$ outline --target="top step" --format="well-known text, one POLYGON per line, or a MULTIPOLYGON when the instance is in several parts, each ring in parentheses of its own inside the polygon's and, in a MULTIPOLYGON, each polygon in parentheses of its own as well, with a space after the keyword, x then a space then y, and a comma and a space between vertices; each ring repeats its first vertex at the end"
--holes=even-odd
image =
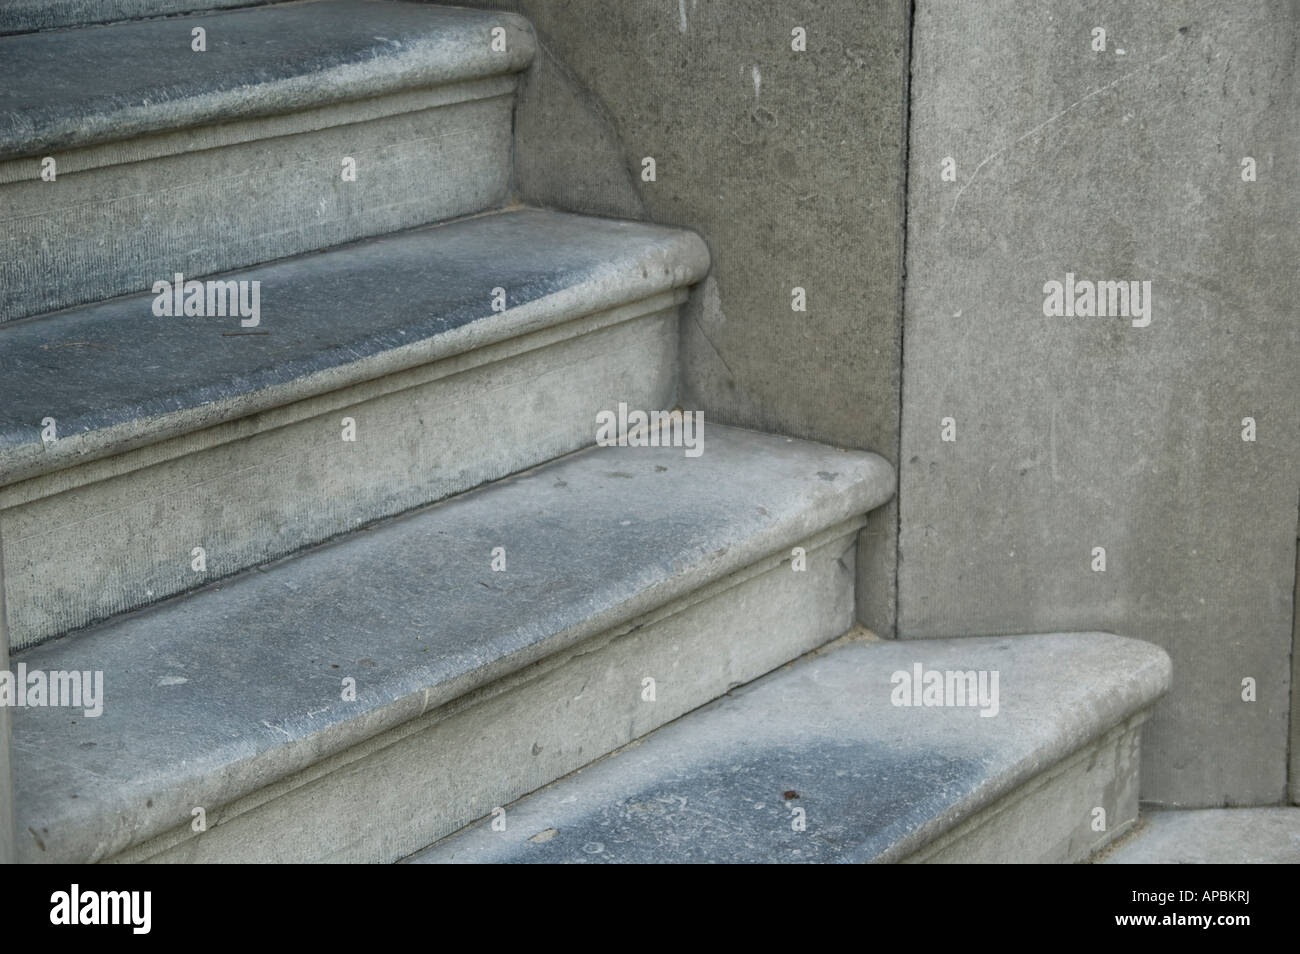
POLYGON ((513 112, 517 73, 530 63, 535 43, 528 23, 516 15, 384 0, 322 0, 0 38, 0 302, 0 323, 143 290, 176 271, 195 278, 502 207, 510 201, 513 170, 513 112))
POLYGON ((0 7, 0 35, 4 35, 152 17, 171 16, 195 11, 255 5, 270 0, 5 0, 0 7))
POLYGON ((221 121, 280 114, 398 91, 519 72, 531 62, 535 47, 530 25, 517 15, 385 0, 321 0, 79 29, 75 31, 14 36, 0 40, 0 159, 16 158, 221 121), (206 52, 192 50, 193 29, 204 29, 206 52), (495 27, 505 31, 494 45, 495 27))

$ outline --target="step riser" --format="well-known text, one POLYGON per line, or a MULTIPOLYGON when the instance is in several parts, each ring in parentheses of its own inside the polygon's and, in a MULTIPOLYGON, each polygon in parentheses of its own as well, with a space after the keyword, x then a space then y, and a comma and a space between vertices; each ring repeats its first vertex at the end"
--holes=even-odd
POLYGON ((56 153, 58 176, 54 183, 40 180, 40 157, 0 162, 0 221, 7 238, 0 250, 0 322, 152 288, 178 272, 195 278, 502 206, 508 199, 512 166, 513 75, 399 94, 260 120, 244 121, 56 153), (357 160, 357 181, 342 181, 344 156, 357 160))
POLYGON ((1083 862, 1136 825, 1139 809, 1140 732, 1150 710, 1135 716, 976 815, 919 852, 903 859, 904 863, 965 863, 988 864, 1019 863, 1061 864, 1083 862), (1105 809, 1105 830, 1093 831, 1095 808, 1105 809))
POLYGON ((209 830, 196 837, 187 825, 117 855, 114 861, 392 862, 719 696, 835 638, 853 624, 854 542, 861 518, 806 539, 807 571, 792 573, 788 549, 553 659, 509 677, 222 809, 208 809, 209 830), (642 679, 655 678, 656 701, 642 701, 642 679))
POLYGON ((158 600, 337 535, 363 523, 450 496, 594 443, 597 412, 618 406, 664 410, 673 407, 677 308, 685 293, 676 291, 208 429, 28 480, 0 490, 12 648, 21 649, 74 627, 158 600), (205 548, 206 573, 192 570, 192 549, 205 548), (356 421, 356 442, 342 441, 344 417, 356 421))

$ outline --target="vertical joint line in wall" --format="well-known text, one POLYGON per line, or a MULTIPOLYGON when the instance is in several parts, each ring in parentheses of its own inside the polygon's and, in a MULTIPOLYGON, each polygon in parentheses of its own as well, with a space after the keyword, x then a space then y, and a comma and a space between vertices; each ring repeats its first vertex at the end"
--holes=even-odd
POLYGON ((906 39, 901 110, 902 114, 902 133, 900 137, 901 163, 899 198, 899 222, 900 236, 898 257, 897 322, 898 387, 897 402, 897 437, 895 447, 896 474, 894 551, 893 556, 893 606, 892 635, 898 638, 901 607, 900 577, 902 514, 901 508, 903 453, 903 407, 905 363, 904 359, 907 271, 908 218, 911 139, 910 105, 914 56, 914 36, 916 12, 916 0, 906 0, 906 39))

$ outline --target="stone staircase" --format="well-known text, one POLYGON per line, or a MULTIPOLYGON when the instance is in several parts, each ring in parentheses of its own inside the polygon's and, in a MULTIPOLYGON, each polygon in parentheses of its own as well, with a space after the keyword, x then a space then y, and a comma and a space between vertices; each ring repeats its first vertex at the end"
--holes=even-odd
POLYGON ((681 446, 594 446, 598 413, 675 406, 678 307, 710 268, 707 246, 691 231, 521 207, 513 189, 513 92, 535 49, 530 25, 517 16, 390 0, 319 0, 186 14, 184 0, 62 1, 0 10, 0 534, 10 671, 104 673, 102 714, 55 706, 11 707, 15 854, 19 861, 224 861, 567 860, 654 860, 1081 859, 1105 844, 1135 817, 1137 726, 1168 683, 1168 659, 1152 646, 1101 634, 916 642, 832 641, 854 627, 854 542, 867 514, 891 498, 896 476, 880 456, 709 424, 697 453, 681 446), (893 705, 891 677, 914 666, 1002 673, 1000 712, 893 705), (806 829, 793 830, 770 787, 789 787, 808 808, 806 829), (701 815, 659 812, 662 797, 681 798, 701 815))

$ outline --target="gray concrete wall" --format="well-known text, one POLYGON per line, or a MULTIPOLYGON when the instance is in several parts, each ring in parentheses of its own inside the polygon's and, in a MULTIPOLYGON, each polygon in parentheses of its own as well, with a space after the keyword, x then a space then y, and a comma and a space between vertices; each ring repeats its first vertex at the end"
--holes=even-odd
POLYGON ((1300 458, 1300 352, 1297 158, 1300 106, 1295 73, 1300 6, 1287 0, 1075 3, 999 0, 976 3, 918 0, 913 37, 899 573, 899 629, 907 637, 1101 628, 1156 642, 1174 658, 1174 686, 1146 730, 1141 797, 1165 805, 1202 806, 1281 803, 1286 796, 1290 660, 1300 458), (1152 281, 1151 324, 1135 328, 1129 318, 1045 317, 1044 284, 1071 272, 1082 279, 1152 281), (955 419, 955 443, 940 440, 944 417, 955 419), (1244 157, 1255 159, 1257 181, 1242 181, 1244 157), (1256 420, 1257 441, 1241 439, 1246 416, 1256 420), (1106 29, 1106 51, 1091 49, 1095 27, 1106 29), (1093 547, 1106 549, 1105 572, 1093 570, 1093 547), (941 177, 945 156, 956 160, 955 182, 941 177), (1256 680, 1256 701, 1243 701, 1243 679, 1256 680))
MULTIPOLYGON (((516 120, 518 185, 524 201, 580 212, 647 219, 696 229, 710 244, 714 269, 685 310, 681 328, 680 403, 716 421, 875 451, 895 463, 898 438, 902 160, 908 15, 907 0, 791 0, 775 6, 766 0, 617 2, 605 0, 483 0, 468 5, 521 12, 531 20, 539 38, 539 52, 523 86, 516 120), (807 312, 792 311, 792 288, 806 289, 807 312), (807 30, 806 52, 791 50, 793 28, 807 30), (656 182, 642 181, 643 158, 656 160, 656 182)), ((876 632, 892 633, 896 517, 892 505, 874 515, 859 550, 859 615, 876 632)))

